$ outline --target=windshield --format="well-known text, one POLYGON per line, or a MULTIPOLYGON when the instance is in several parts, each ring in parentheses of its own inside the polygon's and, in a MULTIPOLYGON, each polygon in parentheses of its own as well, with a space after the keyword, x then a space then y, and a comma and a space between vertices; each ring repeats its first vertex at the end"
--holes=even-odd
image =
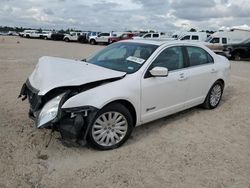
POLYGON ((206 42, 208 42, 214 37, 210 36, 204 41, 206 42))
POLYGON ((103 49, 103 50, 87 59, 85 60, 89 63, 90 63, 107 68, 118 71, 120 71, 128 73, 133 73, 137 71, 151 55, 156 49, 159 46, 155 45, 138 43, 127 42, 124 42, 120 43, 115 43, 103 49))

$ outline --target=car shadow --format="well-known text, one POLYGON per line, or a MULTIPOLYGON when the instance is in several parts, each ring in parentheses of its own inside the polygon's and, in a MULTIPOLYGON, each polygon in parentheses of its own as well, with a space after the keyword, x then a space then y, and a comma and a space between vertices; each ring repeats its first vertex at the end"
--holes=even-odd
POLYGON ((134 144, 135 142, 139 142, 146 137, 156 132, 162 127, 164 126, 164 127, 174 123, 174 122, 178 121, 182 119, 187 119, 192 116, 203 111, 208 110, 198 106, 185 110, 171 115, 170 115, 144 124, 140 126, 135 127, 133 132, 131 136, 126 145, 134 144))

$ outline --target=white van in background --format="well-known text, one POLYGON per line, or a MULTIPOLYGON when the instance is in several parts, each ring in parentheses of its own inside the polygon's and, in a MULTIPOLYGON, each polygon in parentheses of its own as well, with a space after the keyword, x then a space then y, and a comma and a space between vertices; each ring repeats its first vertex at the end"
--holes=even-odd
POLYGON ((222 44, 220 45, 228 44, 232 44, 239 43, 249 38, 250 38, 250 30, 234 29, 233 29, 229 31, 220 31, 216 32, 209 37, 207 39, 205 42, 215 44, 222 44))
POLYGON ((230 44, 234 44, 239 43, 249 38, 250 38, 250 30, 237 29, 233 29, 229 31, 220 31, 216 32, 207 38, 207 39, 204 44, 205 45, 216 53, 218 54, 222 54, 223 56, 223 45, 230 44))

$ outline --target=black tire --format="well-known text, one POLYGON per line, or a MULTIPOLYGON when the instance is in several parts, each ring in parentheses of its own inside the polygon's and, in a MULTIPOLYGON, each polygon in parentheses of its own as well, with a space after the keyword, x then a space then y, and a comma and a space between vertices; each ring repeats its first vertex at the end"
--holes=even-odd
POLYGON ((238 51, 233 55, 234 59, 234 60, 239 61, 243 60, 242 59, 242 54, 238 51))
POLYGON ((219 104, 221 100, 223 92, 224 87, 222 82, 220 81, 216 81, 210 89, 203 104, 201 105, 205 108, 208 109, 212 109, 216 108, 219 104), (219 98, 218 96, 218 101, 216 100, 218 102, 213 102, 212 98, 211 100, 213 93, 213 92, 215 88, 218 89, 220 88, 220 93, 221 91, 219 98))
POLYGON ((93 39, 91 39, 90 42, 91 45, 95 45, 96 43, 97 42, 93 39))
MULTIPOLYGON (((109 105, 104 107, 103 109, 99 110, 94 119, 89 129, 87 136, 88 143, 95 148, 101 150, 108 150, 117 148, 124 144, 125 142, 130 136, 132 132, 134 126, 133 125, 133 119, 131 115, 131 114, 126 107, 121 104, 115 103, 109 105), (103 115, 109 113, 109 112, 114 113, 118 113, 122 115, 126 120, 127 124, 127 128, 126 132, 124 136, 119 142, 112 145, 106 146, 102 145, 98 143, 97 142, 93 136, 92 132, 93 134, 94 129, 93 127, 96 121, 103 115)), ((106 130, 106 132, 108 131, 110 130, 106 130)), ((113 134, 112 132, 111 134, 113 134)), ((107 140, 107 137, 106 138, 107 140)))
POLYGON ((26 38, 30 38, 30 35, 26 35, 26 38))
POLYGON ((66 42, 70 42, 69 38, 65 38, 64 41, 66 42))

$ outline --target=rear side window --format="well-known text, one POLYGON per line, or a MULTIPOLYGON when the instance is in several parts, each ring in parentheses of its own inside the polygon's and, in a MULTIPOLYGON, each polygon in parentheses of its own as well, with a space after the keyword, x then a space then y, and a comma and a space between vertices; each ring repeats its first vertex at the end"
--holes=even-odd
POLYGON ((191 47, 186 47, 189 59, 190 65, 191 66, 203 65, 204 64, 213 63, 213 59, 210 54, 203 49, 198 47, 193 47, 189 46, 191 47))
POLYGON ((159 36, 159 34, 153 34, 153 38, 158 38, 159 36))
POLYGON ((227 38, 222 38, 222 44, 227 44, 227 38))
POLYGON ((102 33, 98 36, 110 36, 110 34, 108 33, 102 33))
POLYGON ((190 35, 186 35, 188 36, 184 36, 181 40, 190 40, 190 35))
POLYGON ((199 37, 197 35, 193 35, 192 38, 192 40, 199 40, 199 37))
POLYGON ((143 37, 145 38, 151 38, 151 34, 148 34, 143 37))

